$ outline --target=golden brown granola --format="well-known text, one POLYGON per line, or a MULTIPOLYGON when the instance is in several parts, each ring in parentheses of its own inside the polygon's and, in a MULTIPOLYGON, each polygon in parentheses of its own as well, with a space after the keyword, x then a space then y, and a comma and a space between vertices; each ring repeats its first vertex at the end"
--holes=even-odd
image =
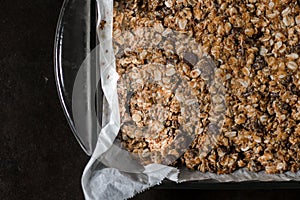
MULTIPOLYGON (((176 74, 187 82, 187 87, 191 88, 191 95, 196 96, 200 107, 199 116, 191 110, 191 116, 197 115, 197 129, 194 140, 180 160, 185 165, 191 169, 197 169, 202 172, 231 173, 237 169, 245 167, 254 172, 264 170, 268 173, 282 173, 288 171, 297 172, 300 168, 300 45, 299 41, 300 33, 300 6, 297 0, 148 0, 117 0, 114 4, 114 35, 117 60, 117 70, 121 77, 130 76, 136 84, 131 85, 137 92, 130 97, 125 95, 126 87, 118 89, 122 98, 131 98, 130 110, 126 109, 126 105, 120 101, 121 112, 125 119, 133 119, 137 126, 143 126, 149 122, 147 115, 156 115, 155 111, 148 112, 155 101, 166 101, 170 111, 159 117, 168 122, 162 127, 155 127, 161 133, 159 138, 148 138, 139 132, 132 135, 134 131, 125 126, 121 127, 120 136, 122 142, 127 149, 147 158, 149 152, 161 149, 163 145, 168 145, 178 133, 177 129, 179 125, 185 126, 178 113, 178 102, 172 98, 172 89, 174 81, 170 79, 176 74), (222 101, 221 97, 212 95, 207 86, 206 81, 212 77, 197 68, 204 53, 213 59, 220 83, 225 89, 225 97, 226 107, 220 106, 211 106, 212 102, 222 101), (203 155, 203 138, 208 136, 208 125, 212 121, 210 111, 213 107, 216 112, 225 110, 224 122, 216 145, 203 155), (167 90, 163 91, 158 87, 151 85, 139 89, 139 84, 147 79, 147 75, 136 71, 142 66, 154 63, 164 66, 153 71, 153 77, 157 80, 161 79, 167 90), (198 46, 185 44, 180 38, 173 40, 164 39, 173 30, 191 36, 199 44, 198 46), (160 48, 135 48, 140 41, 149 41, 160 48), (144 27, 151 27, 151 31, 145 31, 144 27)), ((178 151, 165 154, 178 156, 178 151)), ((154 161, 161 162, 155 156, 154 161)))

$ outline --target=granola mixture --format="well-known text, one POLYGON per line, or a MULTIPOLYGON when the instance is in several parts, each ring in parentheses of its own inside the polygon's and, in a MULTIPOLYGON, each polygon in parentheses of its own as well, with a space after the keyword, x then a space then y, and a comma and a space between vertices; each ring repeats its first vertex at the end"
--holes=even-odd
MULTIPOLYGON (((202 172, 211 172, 220 174, 229 173, 245 167, 254 172, 264 170, 268 173, 282 173, 288 171, 297 172, 300 168, 300 42, 300 2, 295 0, 144 0, 116 0, 114 6, 114 33, 117 70, 122 80, 126 76, 131 77, 132 83, 119 88, 122 121, 133 121, 136 127, 143 127, 150 124, 156 134, 138 132, 131 126, 122 125, 119 136, 124 147, 142 157, 148 157, 150 152, 164 152, 157 156, 150 155, 152 161, 161 162, 163 157, 177 157, 181 154, 175 150, 167 152, 163 151, 181 134, 180 126, 187 130, 191 127, 196 127, 191 132, 195 133, 193 142, 176 163, 184 165, 190 169, 196 169, 202 172), (192 119, 188 122, 183 119, 178 101, 173 97, 176 92, 180 97, 180 90, 172 90, 176 81, 173 77, 187 81, 181 88, 189 87, 191 92, 187 95, 196 97, 199 107, 199 112, 189 111, 192 119), (170 39, 166 36, 173 30, 195 39, 198 45, 190 44, 178 35, 170 39), (221 128, 220 135, 216 138, 210 133, 209 124, 214 122, 221 128), (158 85, 146 83, 147 73, 164 83, 164 89, 158 85), (216 68, 213 73, 204 63, 206 57, 212 60, 216 68), (211 149, 206 149, 205 141, 218 140, 211 149), (144 65, 156 65, 151 72, 142 69, 144 65), (217 76, 213 86, 206 84, 217 76), (134 91, 131 95, 125 94, 129 87, 134 91), (151 120, 154 114, 162 124, 151 120), (159 102, 165 107, 152 107, 159 102), (143 31, 142 27, 148 27, 150 31, 143 31), (160 48, 149 45, 148 41, 160 48), (223 121, 220 127, 217 121, 223 121), (143 49, 142 42, 146 42, 143 49)), ((177 145, 186 142, 179 139, 177 145)))

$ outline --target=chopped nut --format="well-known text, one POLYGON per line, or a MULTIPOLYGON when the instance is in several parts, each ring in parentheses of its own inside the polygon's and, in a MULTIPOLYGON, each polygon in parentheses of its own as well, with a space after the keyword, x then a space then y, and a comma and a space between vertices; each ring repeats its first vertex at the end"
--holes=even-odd
POLYGON ((190 76, 195 79, 196 78, 198 78, 200 76, 201 72, 199 69, 195 69, 190 72, 190 76))
POLYGON ((140 115, 138 114, 133 114, 132 118, 134 122, 140 122, 142 119, 140 115))

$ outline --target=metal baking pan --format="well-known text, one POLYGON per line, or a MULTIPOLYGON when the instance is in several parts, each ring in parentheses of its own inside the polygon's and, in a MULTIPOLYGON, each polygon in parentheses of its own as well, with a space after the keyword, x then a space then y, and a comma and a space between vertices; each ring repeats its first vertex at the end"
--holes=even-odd
MULTIPOLYGON (((72 131, 82 148, 88 155, 91 155, 91 149, 85 143, 81 136, 77 133, 72 114, 72 91, 75 79, 80 66, 97 45, 96 28, 96 21, 97 17, 96 8, 96 2, 93 0, 65 0, 62 7, 57 26, 54 48, 54 69, 58 94, 65 115, 72 131)), ((232 182, 228 183, 222 183, 214 181, 195 181, 178 184, 166 181, 161 185, 154 188, 159 189, 296 189, 300 188, 300 182, 293 181, 287 182, 257 182, 257 181, 237 183, 232 182)), ((96 98, 101 99, 101 91, 99 91, 96 98)), ((100 108, 96 108, 96 112, 100 113, 102 112, 100 108)))

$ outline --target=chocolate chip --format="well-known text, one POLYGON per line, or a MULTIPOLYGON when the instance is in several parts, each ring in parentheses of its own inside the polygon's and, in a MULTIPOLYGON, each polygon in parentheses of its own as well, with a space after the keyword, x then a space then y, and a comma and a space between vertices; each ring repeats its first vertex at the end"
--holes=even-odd
POLYGON ((282 81, 281 84, 286 87, 288 87, 289 84, 293 82, 293 79, 291 75, 286 76, 282 81))
POLYGON ((188 64, 188 65, 195 66, 197 64, 198 60, 199 60, 197 55, 191 52, 185 52, 183 56, 183 58, 184 62, 188 64))
POLYGON ((284 102, 282 105, 282 109, 283 109, 289 112, 291 111, 291 106, 287 103, 284 102))
POLYGON ((256 56, 254 61, 253 68, 256 70, 260 70, 267 65, 267 64, 263 57, 259 55, 257 56, 256 56))

